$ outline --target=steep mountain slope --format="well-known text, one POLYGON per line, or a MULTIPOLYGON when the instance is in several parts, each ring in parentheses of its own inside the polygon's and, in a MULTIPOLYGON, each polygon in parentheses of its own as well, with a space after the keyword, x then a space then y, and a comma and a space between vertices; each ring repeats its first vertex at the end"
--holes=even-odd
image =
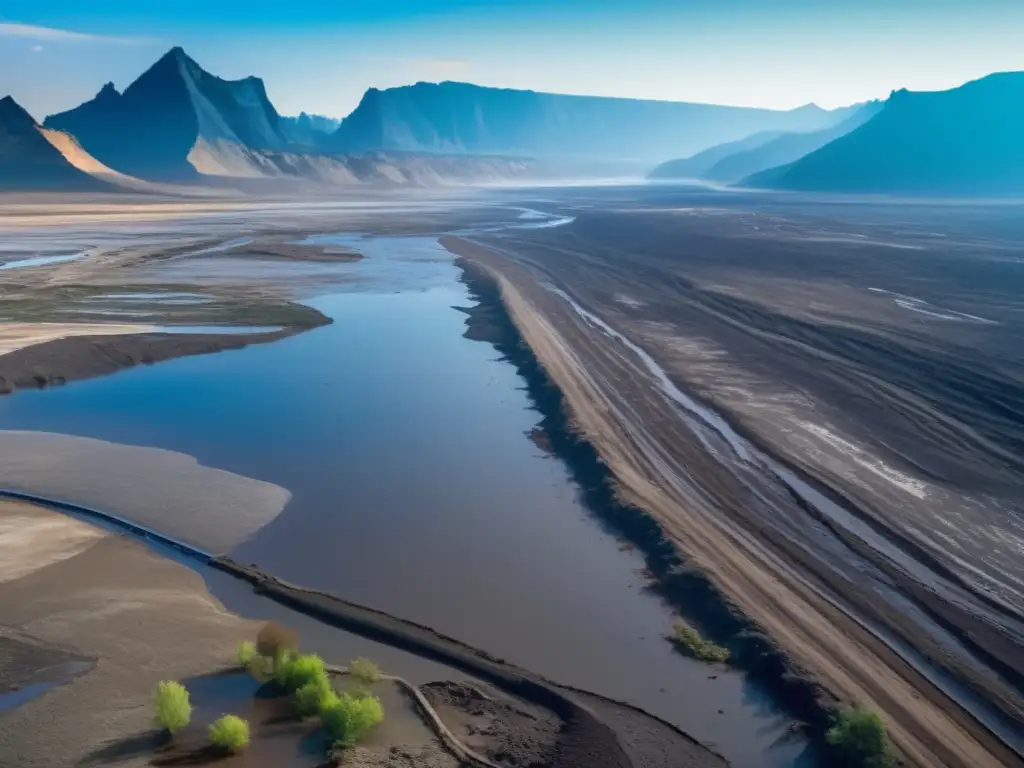
POLYGON ((0 100, 0 189, 41 190, 105 191, 111 189, 109 185, 78 168, 50 141, 33 118, 9 96, 0 100))
POLYGON ((288 144, 279 116, 267 97, 262 80, 252 77, 236 81, 225 81, 206 72, 179 48, 173 48, 119 95, 110 83, 91 101, 69 111, 46 118, 45 127, 72 133, 87 152, 117 171, 146 178, 169 179, 187 179, 196 176, 197 171, 189 161, 189 155, 200 141, 215 152, 242 149, 280 149, 288 144))
POLYGON ((765 130, 808 131, 827 127, 843 117, 812 105, 789 111, 613 98, 573 96, 484 87, 464 83, 444 82, 439 84, 425 83, 385 90, 369 89, 355 111, 344 120, 328 146, 339 152, 378 150, 542 156, 584 156, 629 159, 654 163, 669 157, 691 154, 721 142, 736 140, 765 130))
POLYGON ((832 127, 813 132, 784 134, 760 146, 731 154, 721 159, 705 171, 702 178, 715 181, 734 182, 763 170, 794 162, 859 127, 881 111, 883 102, 875 101, 864 105, 845 120, 832 127))
POLYGON ((651 179, 700 179, 712 167, 722 159, 734 154, 759 147, 785 134, 778 131, 763 131, 741 139, 713 146, 690 157, 667 161, 655 167, 647 176, 651 179))
POLYGON ((879 113, 859 128, 789 165, 768 170, 744 180, 745 185, 801 190, 943 194, 1024 194, 1024 72, 998 73, 945 92, 894 92, 879 113))

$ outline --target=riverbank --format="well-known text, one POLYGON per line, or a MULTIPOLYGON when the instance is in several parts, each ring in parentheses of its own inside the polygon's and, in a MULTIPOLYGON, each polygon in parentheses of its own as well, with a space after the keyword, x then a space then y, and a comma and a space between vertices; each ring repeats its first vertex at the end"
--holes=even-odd
POLYGON ((35 697, 4 711, 0 721, 0 763, 21 768, 38 768, 115 762, 129 766, 149 765, 152 732, 150 700, 157 681, 203 674, 232 663, 235 643, 252 635, 259 625, 225 611, 208 593, 200 575, 176 562, 157 556, 141 544, 31 503, 0 500, 0 560, 7 564, 0 586, 0 645, 7 651, 15 647, 34 651, 20 656, 24 662, 4 666, 0 682, 4 691, 24 690, 27 685, 46 684, 35 697), (60 664, 48 663, 39 648, 57 655, 60 664), (52 547, 55 539, 66 542, 59 550, 52 547))
MULTIPOLYGON (((103 376, 140 365, 150 365, 178 358, 238 349, 254 344, 269 343, 293 336, 309 329, 304 327, 257 333, 195 333, 179 334, 112 331, 99 336, 94 329, 79 335, 73 333, 41 343, 31 343, 7 354, 0 354, 0 394, 9 394, 21 388, 38 388, 103 376)), ((331 322, 325 317, 321 325, 331 322)))
MULTIPOLYGON (((565 689, 428 628, 345 601, 329 594, 290 585, 251 567, 242 566, 225 557, 213 558, 182 543, 95 510, 62 504, 64 511, 137 535, 253 584, 260 594, 329 624, 445 664, 493 684, 513 699, 544 707, 558 722, 551 765, 555 768, 678 768, 720 768, 727 763, 674 727, 626 705, 591 694, 565 689), (595 705, 605 714, 595 715, 595 705)), ((23 500, 0 499, 0 522, 6 514, 11 525, 0 526, 0 546, 19 546, 21 554, 17 562, 8 559, 7 572, 17 586, 35 590, 33 604, 45 611, 53 610, 48 594, 62 578, 71 578, 86 594, 66 590, 60 597, 60 612, 69 611, 79 601, 104 600, 99 613, 129 611, 119 600, 161 612, 161 621, 176 624, 170 639, 179 641, 178 658, 187 656, 190 666, 158 665, 159 653, 148 661, 154 680, 203 673, 180 634, 215 610, 220 625, 237 632, 252 625, 226 612, 195 583, 202 579, 178 563, 158 557, 139 544, 23 500), (16 540, 2 535, 5 530, 23 529, 28 518, 46 521, 35 529, 64 544, 26 547, 23 534, 16 540), (103 581, 101 588, 89 578, 93 568, 97 575, 127 573, 134 587, 121 593, 103 581), (169 583, 165 593, 150 601, 144 591, 150 583, 169 583), (178 605, 202 604, 203 609, 188 617, 176 609, 178 605), (177 583, 187 584, 190 576, 192 592, 174 592, 177 583), (72 533, 53 538, 54 525, 72 533), (184 573, 178 581, 165 575, 168 570, 184 573), (96 566, 92 559, 102 557, 103 569, 96 566), (155 574, 142 573, 154 563, 155 574), (30 581, 38 572, 41 583, 30 581)), ((110 654, 121 654, 122 643, 145 648, 150 641, 137 635, 128 625, 110 624, 117 638, 106 637, 100 627, 88 645, 78 645, 68 640, 83 630, 64 620, 62 633, 38 633, 35 628, 50 615, 26 619, 13 621, 11 628, 47 643, 57 643, 83 657, 101 661, 110 654)), ((164 625, 135 614, 125 620, 144 623, 146 632, 164 633, 164 625)), ((117 686, 100 678, 102 686, 88 695, 113 696, 117 686)), ((128 740, 144 753, 152 747, 151 737, 128 740)), ((74 751, 84 748, 73 738, 60 743, 59 750, 74 751)), ((224 666, 233 646, 228 642, 221 653, 220 666, 224 666)), ((74 613, 80 621, 93 621, 95 615, 74 613)), ((0 607, 5 605, 4 585, 0 584, 0 607)), ((525 724, 506 723, 513 733, 525 724)), ((8 599, 14 604, 21 593, 12 591, 8 599)), ((71 706, 60 701, 50 706, 71 706)), ((502 754, 500 743, 492 751, 502 754)))
MULTIPOLYGON (((689 593, 689 604, 719 607, 711 612, 721 621, 715 628, 752 655, 745 663, 759 665, 762 678, 774 679, 781 699, 810 721, 820 735, 838 701, 861 703, 883 712, 892 740, 909 764, 923 766, 994 766, 1015 764, 1016 757, 939 689, 801 578, 799 560, 780 562, 742 530, 709 513, 707 504, 679 481, 689 470, 673 466, 680 456, 696 456, 672 427, 680 418, 658 390, 647 392, 651 374, 642 370, 629 352, 593 330, 567 303, 542 286, 528 269, 483 247, 447 237, 441 242, 478 269, 471 278, 491 283, 524 342, 563 397, 573 432, 591 446, 615 482, 615 503, 642 514, 632 521, 646 538, 654 559, 673 566, 658 573, 663 590, 689 593), (768 636, 741 631, 745 622, 768 636), (699 587, 702 577, 711 589, 699 587)), ((717 503, 730 502, 724 485, 717 503)))

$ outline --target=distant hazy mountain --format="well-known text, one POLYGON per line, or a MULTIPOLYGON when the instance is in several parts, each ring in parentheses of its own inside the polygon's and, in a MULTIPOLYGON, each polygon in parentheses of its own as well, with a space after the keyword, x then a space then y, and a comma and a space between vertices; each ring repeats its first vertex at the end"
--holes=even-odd
POLYGON ((670 161, 655 168, 647 177, 654 179, 699 179, 722 182, 734 182, 760 171, 794 161, 858 127, 880 111, 883 102, 871 102, 834 111, 833 115, 846 118, 829 127, 809 132, 762 132, 738 141, 719 145, 686 159, 670 161))
POLYGON ((444 82, 439 84, 425 83, 385 90, 369 89, 354 112, 344 120, 328 146, 339 152, 376 150, 517 155, 522 156, 582 156, 655 162, 668 157, 690 154, 722 142, 736 140, 761 131, 811 131, 834 124, 836 116, 813 105, 785 111, 685 103, 564 95, 483 87, 464 83, 444 82))
POLYGON ((283 129, 290 140, 298 144, 314 147, 321 146, 327 138, 337 130, 341 123, 339 119, 303 112, 297 117, 281 117, 283 129))
POLYGON ((225 81, 206 72, 179 48, 173 48, 120 95, 110 83, 92 100, 72 110, 46 118, 44 126, 71 133, 91 155, 117 171, 146 178, 186 179, 197 175, 194 154, 210 164, 223 152, 231 155, 248 150, 281 149, 289 143, 279 116, 268 99, 262 81, 254 77, 236 81, 225 81))
POLYGON ((107 184, 76 167, 65 156, 47 137, 46 133, 24 109, 9 96, 0 100, 0 189, 100 191, 111 189, 107 184))
POLYGON ((852 115, 835 126, 814 132, 784 134, 760 146, 735 153, 721 159, 704 173, 703 178, 714 181, 731 182, 737 181, 760 171, 793 162, 858 128, 882 110, 883 102, 876 101, 865 104, 855 111, 852 115))
POLYGON ((1024 194, 1024 72, 998 73, 945 92, 894 92, 879 113, 857 129, 793 163, 756 174, 742 182, 746 185, 801 190, 954 194, 1024 194))
POLYGON ((736 141, 731 141, 713 146, 690 157, 668 161, 657 166, 647 175, 649 179, 702 179, 705 173, 722 159, 734 154, 759 147, 785 134, 779 131, 763 131, 736 141))

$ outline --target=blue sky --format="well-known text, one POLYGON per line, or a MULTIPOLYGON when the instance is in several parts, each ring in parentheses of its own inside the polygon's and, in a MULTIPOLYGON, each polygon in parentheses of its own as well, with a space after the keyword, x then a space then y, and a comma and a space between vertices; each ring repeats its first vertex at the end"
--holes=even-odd
POLYGON ((893 88, 943 89, 994 71, 1024 69, 1024 0, 513 0, 360 0, 292 0, 5 0, 0 7, 0 97, 8 92, 38 117, 70 107, 92 96, 106 80, 122 89, 169 47, 181 44, 203 67, 225 78, 261 75, 277 108, 287 115, 306 110, 344 117, 368 86, 387 87, 423 80, 459 79, 489 85, 553 91, 791 108, 812 101, 829 107, 887 95, 893 88))

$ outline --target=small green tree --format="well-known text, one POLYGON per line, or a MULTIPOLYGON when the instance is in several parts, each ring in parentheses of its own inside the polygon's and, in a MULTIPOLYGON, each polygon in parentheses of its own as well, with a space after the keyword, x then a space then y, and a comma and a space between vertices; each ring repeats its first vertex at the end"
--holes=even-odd
POLYGON ((209 726, 209 735, 213 745, 232 753, 237 753, 248 745, 250 740, 250 731, 248 723, 243 719, 235 715, 224 715, 209 726))
POLYGON ((167 730, 172 736, 190 723, 192 710, 187 689, 179 683, 174 681, 161 681, 157 687, 154 698, 154 721, 157 726, 167 730))
POLYGON ((258 658, 256 647, 254 643, 249 641, 243 641, 238 645, 237 652, 237 658, 240 665, 246 668, 249 668, 254 659, 258 658))
POLYGON ((295 692, 294 700, 296 713, 300 717, 309 717, 320 713, 324 703, 333 692, 328 679, 324 677, 305 684, 295 692))
POLYGON ((367 691, 375 684, 381 680, 381 672, 378 666, 372 662, 364 658, 358 658, 349 663, 349 674, 356 687, 367 691))
POLYGON ((358 695, 346 692, 337 697, 337 701, 332 701, 325 705, 321 711, 321 721, 328 737, 331 742, 344 748, 351 747, 360 741, 369 729, 380 723, 384 717, 383 706, 379 698, 371 695, 358 695))
POLYGON ((896 763, 885 731, 883 722, 879 714, 857 707, 842 711, 837 717, 834 725, 826 734, 827 742, 835 748, 844 765, 854 768, 889 768, 896 763))
POLYGON ((322 681, 327 683, 327 677, 323 660, 315 654, 308 654, 296 656, 285 654, 281 661, 275 667, 275 680, 285 691, 293 693, 309 683, 322 681))

